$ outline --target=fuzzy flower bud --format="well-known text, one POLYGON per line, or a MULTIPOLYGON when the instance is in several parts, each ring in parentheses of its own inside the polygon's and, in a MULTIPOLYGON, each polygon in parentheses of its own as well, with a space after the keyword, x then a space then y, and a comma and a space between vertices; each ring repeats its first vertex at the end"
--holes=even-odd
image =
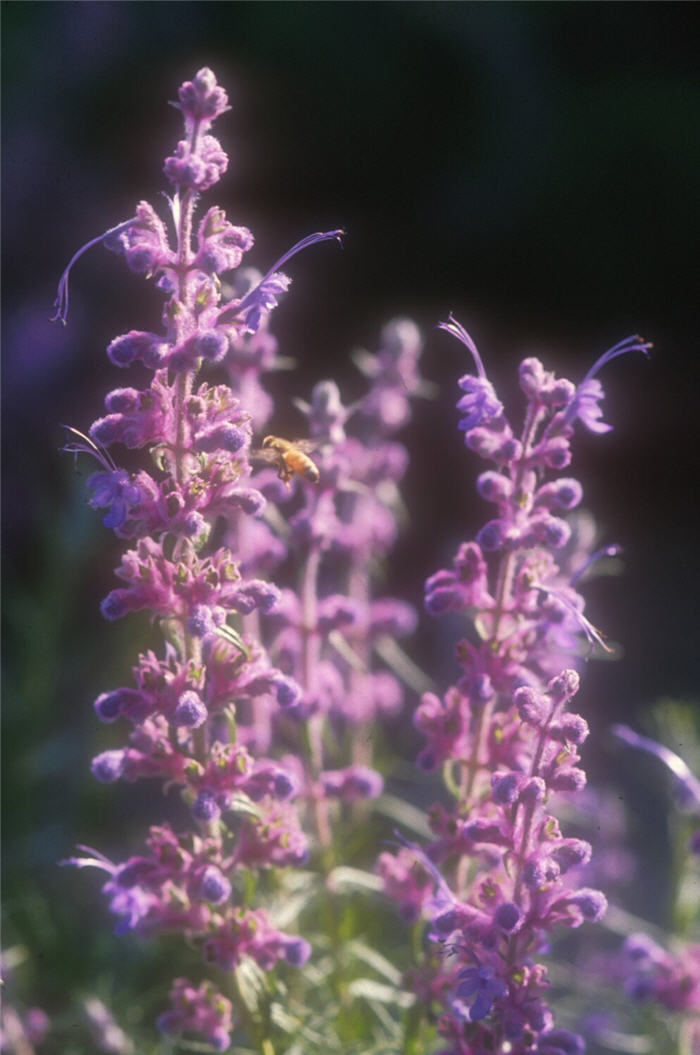
POLYGON ((174 726, 196 729, 206 722, 208 715, 207 709, 200 697, 194 691, 187 691, 181 695, 171 721, 174 726))

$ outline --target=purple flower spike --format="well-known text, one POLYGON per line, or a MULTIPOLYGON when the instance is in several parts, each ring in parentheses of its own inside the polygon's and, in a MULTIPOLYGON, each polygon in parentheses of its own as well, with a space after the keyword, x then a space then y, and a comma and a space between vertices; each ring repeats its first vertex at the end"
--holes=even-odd
MULTIPOLYGON (((261 888, 253 873, 276 869, 273 897, 285 897, 284 869, 306 865, 311 844, 300 823, 312 795, 317 798, 315 818, 321 843, 327 834, 329 805, 320 785, 327 761, 309 756, 327 750, 324 730, 299 730, 306 714, 323 723, 326 712, 349 701, 377 708, 372 671, 350 684, 383 631, 372 626, 369 596, 363 589, 357 602, 345 597, 346 575, 323 599, 307 584, 302 604, 290 594, 285 608, 268 572, 287 557, 288 541, 273 534, 287 511, 271 510, 270 523, 261 518, 267 500, 291 497, 267 487, 264 472, 252 487, 251 438, 274 404, 260 382, 262 374, 284 364, 268 326, 269 314, 291 282, 281 269, 299 251, 318 242, 341 239, 341 230, 316 233, 293 246, 263 277, 234 273, 254 243, 252 233, 214 205, 195 218, 201 196, 227 171, 228 159, 211 124, 229 108, 227 94, 205 67, 181 86, 175 106, 184 118, 184 133, 165 160, 164 172, 174 186, 167 226, 150 203, 140 201, 133 216, 75 253, 59 282, 56 317, 66 322, 70 268, 97 241, 121 254, 131 272, 152 279, 162 301, 162 333, 126 328, 108 344, 107 357, 114 366, 147 374, 141 387, 123 386, 107 394, 104 413, 83 433, 71 428, 66 451, 91 455, 100 467, 88 480, 89 504, 104 511, 103 522, 129 543, 116 570, 118 584, 101 603, 102 614, 109 620, 144 611, 163 634, 161 649, 142 652, 133 668, 134 686, 101 693, 95 702, 96 715, 127 742, 99 754, 92 762, 92 774, 104 784, 145 779, 179 790, 190 811, 179 832, 166 823, 151 827, 142 853, 115 864, 95 853, 65 862, 78 868, 97 867, 109 875, 103 888, 119 934, 133 932, 154 941, 161 932, 178 935, 209 964, 231 972, 246 958, 267 972, 280 963, 301 968, 312 952, 304 937, 282 933, 254 902, 261 888), (108 451, 119 443, 141 458, 143 467, 128 473, 108 451), (286 620, 287 640, 271 655, 279 625, 286 620)), ((305 514, 314 532, 325 523, 324 553, 347 530, 365 533, 360 562, 364 568, 394 526, 385 495, 374 497, 383 482, 394 487, 407 462, 402 450, 355 443, 359 450, 343 450, 325 470, 320 516, 314 516, 321 470, 312 471, 305 514), (373 518, 338 516, 339 476, 358 461, 365 476, 340 497, 369 493, 380 511, 373 518)), ((158 1027, 168 1035, 186 1034, 182 1044, 226 1052, 234 1026, 231 1002, 207 982, 197 986, 178 978, 158 1027)), ((382 778, 367 765, 330 772, 331 793, 347 802, 380 794, 382 778)), ((406 605, 384 617, 411 629, 406 605)), ((339 412, 339 431, 349 414, 338 397, 326 410, 339 412)), ((400 358, 416 379, 413 344, 400 358)), ((298 558, 298 566, 317 565, 317 553, 298 558)), ((100 1010, 93 1023, 106 1034, 109 1024, 100 1010)), ((328 763, 339 766, 356 756, 352 750, 328 763)), ((359 545, 346 536, 346 553, 359 545)))
MULTIPOLYGON (((571 462, 572 419, 578 415, 600 432, 597 399, 603 394, 593 374, 612 357, 646 346, 632 340, 623 342, 597 363, 579 388, 546 370, 539 360, 529 357, 520 366, 520 388, 527 401, 522 428, 516 432, 487 377, 473 340, 453 317, 440 326, 463 343, 474 359, 476 375, 461 378, 460 423, 467 447, 491 464, 476 482, 480 496, 496 506, 473 542, 463 543, 451 567, 439 569, 425 581, 426 608, 432 616, 454 611, 467 617, 470 630, 455 646, 459 673, 446 692, 423 692, 413 724, 426 741, 417 763, 425 772, 443 766, 449 801, 435 804, 429 811, 432 840, 424 852, 410 847, 431 892, 426 896, 407 880, 403 861, 380 862, 387 890, 406 919, 426 918, 428 939, 441 945, 429 982, 430 997, 445 1005, 439 1033, 450 1040, 442 1055, 477 1055, 504 1050, 552 1055, 579 1055, 584 1043, 578 1035, 556 1028, 548 1002, 546 968, 539 960, 555 929, 597 922, 606 911, 606 897, 598 890, 575 886, 581 869, 589 863, 591 847, 585 840, 565 837, 556 818, 556 794, 582 792, 587 779, 578 754, 588 735, 588 721, 568 709, 579 688, 581 652, 586 640, 607 649, 602 635, 584 615, 585 599, 577 591, 580 577, 600 551, 590 556, 580 531, 574 533, 566 515, 580 504, 584 492, 577 478, 559 475, 571 462)), ((618 547, 607 547, 602 553, 613 556, 618 547)))

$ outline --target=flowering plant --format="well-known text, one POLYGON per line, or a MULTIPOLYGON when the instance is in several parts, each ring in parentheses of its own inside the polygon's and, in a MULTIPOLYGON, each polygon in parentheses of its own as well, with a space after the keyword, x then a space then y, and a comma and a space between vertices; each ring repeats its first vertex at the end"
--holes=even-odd
MULTIPOLYGON (((585 614, 581 585, 593 564, 619 551, 611 545, 595 550, 591 532, 575 512, 584 491, 568 470, 575 425, 603 435, 601 367, 614 358, 650 346, 634 336, 606 351, 578 384, 557 377, 534 358, 525 359, 518 374, 526 405, 523 427, 515 430, 469 334, 453 317, 441 326, 470 352, 475 370, 460 379, 459 422, 468 449, 492 464, 477 480, 478 493, 496 513, 425 585, 425 610, 460 622, 455 683, 439 694, 396 641, 416 629, 417 615, 407 601, 381 595, 378 571, 397 537, 407 453, 396 434, 410 420, 412 400, 431 391, 418 372, 422 340, 414 324, 401 318, 385 326, 377 354, 355 353, 366 391, 348 405, 333 380, 320 381, 297 407, 307 421, 303 442, 270 432, 276 411, 264 375, 287 366, 270 327, 271 313, 291 283, 282 269, 302 248, 342 237, 339 229, 304 237, 263 274, 243 265, 254 236, 215 206, 198 215, 199 199, 224 175, 229 161, 211 126, 229 107, 212 71, 204 68, 178 90, 185 134, 163 167, 172 187, 167 225, 149 203, 77 252, 60 281, 56 318, 67 320, 69 270, 87 249, 99 242, 120 254, 133 272, 153 279, 164 298, 162 333, 131 329, 109 343, 112 366, 150 372, 148 385, 113 389, 87 434, 72 428, 65 449, 99 462, 87 484, 90 504, 127 547, 101 611, 110 622, 137 610, 149 613, 164 641, 137 656, 131 684, 100 692, 94 706, 99 720, 128 730, 126 742, 97 754, 91 772, 103 784, 152 780, 176 794, 170 820, 151 824, 142 850, 117 863, 87 846, 66 863, 107 873, 103 888, 120 933, 180 938, 168 1010, 159 999, 159 1050, 313 1053, 429 1052, 451 1055, 578 1055, 585 1046, 575 1015, 556 1015, 545 959, 554 933, 603 919, 607 897, 591 885, 591 844, 566 830, 566 805, 584 798, 585 774, 579 762, 589 725, 572 707, 584 659, 609 645, 585 614), (447 795, 427 815, 384 791, 384 775, 399 765, 382 740, 382 727, 405 712, 405 687, 422 694, 413 723, 425 742, 418 757, 419 780, 441 770, 447 795), (392 838, 379 813, 429 839, 423 847, 401 835, 397 852, 379 851, 392 838), (402 976, 408 942, 392 915, 397 904, 405 922, 414 923, 414 967, 402 976), (149 453, 147 469, 131 452, 149 453)), ((697 958, 692 944, 674 955, 642 936, 624 947, 626 988, 667 1008, 691 1013, 699 998, 697 958)), ((127 1053, 155 1049, 148 1038, 133 1042, 97 996, 83 999, 84 1014, 98 1050, 127 1053)), ((36 1008, 11 1015, 5 1034, 39 1046, 51 1024, 36 1008)), ((696 798, 697 782, 670 751, 627 731, 621 739, 662 759, 696 798)))
MULTIPOLYGON (((299 969, 311 955, 310 941, 281 927, 280 918, 293 922, 281 869, 314 867, 319 846, 321 878, 331 871, 360 801, 380 795, 383 779, 373 767, 368 727, 402 707, 402 685, 386 666, 375 670, 374 653, 414 627, 415 615, 406 603, 372 596, 372 563, 390 547, 396 535, 397 484, 406 468, 406 452, 391 436, 410 416, 409 401, 423 389, 416 365, 422 342, 414 325, 399 319, 385 329, 379 354, 359 353, 357 362, 368 381, 367 394, 347 409, 332 381, 319 383, 301 409, 307 415, 311 446, 269 435, 256 447, 252 436, 269 420, 274 406, 261 377, 282 365, 267 319, 291 281, 280 269, 299 249, 342 236, 340 229, 313 235, 299 242, 263 275, 240 267, 254 237, 212 206, 193 229, 197 201, 226 171, 228 157, 210 131, 213 121, 228 109, 227 95, 205 68, 178 91, 186 134, 163 168, 175 191, 169 202, 174 242, 154 208, 147 203, 100 239, 165 294, 164 334, 131 330, 110 342, 107 356, 119 369, 138 365, 152 372, 150 386, 113 389, 105 399, 106 412, 84 434, 73 427, 65 450, 94 457, 100 468, 88 479, 89 504, 103 511, 103 523, 130 544, 116 573, 122 584, 107 595, 100 609, 107 620, 146 610, 165 636, 163 653, 144 651, 133 668, 134 684, 100 693, 94 704, 103 722, 129 724, 128 745, 103 751, 92 762, 93 775, 103 783, 154 778, 179 791, 188 815, 180 828, 166 822, 150 826, 145 851, 117 864, 89 847, 67 864, 102 869, 109 876, 103 888, 120 933, 181 933, 210 969, 234 978, 227 995, 211 981, 174 980, 171 1009, 158 1018, 162 1033, 200 1036, 215 1050, 227 1051, 237 1024, 266 1052, 270 1049, 271 1011, 261 1011, 260 994, 267 984, 261 976, 281 962, 299 969), (150 452, 156 469, 123 469, 110 451, 118 446, 150 452), (299 570, 295 589, 279 589, 268 577, 287 558, 299 570), (200 381, 201 370, 217 371, 228 383, 200 381), (357 438, 346 434, 346 422, 355 415, 357 438), (220 276, 235 272, 228 286, 220 276)), ((60 282, 56 318, 67 319, 69 269, 96 239, 75 255, 60 282)), ((319 891, 307 871, 297 909, 319 891)))
POLYGON ((523 429, 518 437, 486 374, 479 352, 465 329, 453 317, 441 327, 462 342, 472 356, 477 373, 461 378, 460 425, 467 447, 496 466, 478 476, 478 492, 498 510, 472 541, 461 545, 452 565, 427 579, 425 603, 433 617, 452 611, 468 616, 470 633, 456 644, 461 677, 442 697, 427 692, 415 714, 415 725, 427 741, 417 761, 423 770, 443 769, 452 804, 434 806, 429 817, 434 838, 424 853, 413 844, 379 861, 386 885, 409 921, 423 915, 429 922, 429 936, 441 953, 428 959, 420 980, 425 997, 444 1005, 440 1031, 448 1042, 443 1055, 483 1055, 495 1051, 568 1055, 583 1051, 583 1037, 556 1026, 547 999, 547 968, 538 961, 553 930, 599 920, 607 908, 604 893, 580 884, 579 873, 592 856, 589 842, 564 835, 553 809, 556 792, 578 792, 586 785, 578 751, 588 735, 587 721, 568 708, 579 687, 580 640, 607 650, 601 634, 586 617, 578 580, 598 557, 616 552, 613 546, 592 554, 562 516, 580 504, 583 489, 575 478, 548 476, 569 466, 574 422, 578 420, 592 432, 607 432, 600 404, 604 392, 595 374, 611 358, 636 350, 646 353, 649 346, 637 338, 628 338, 602 355, 578 386, 545 370, 537 358, 527 358, 519 368, 520 386, 527 400, 523 429))

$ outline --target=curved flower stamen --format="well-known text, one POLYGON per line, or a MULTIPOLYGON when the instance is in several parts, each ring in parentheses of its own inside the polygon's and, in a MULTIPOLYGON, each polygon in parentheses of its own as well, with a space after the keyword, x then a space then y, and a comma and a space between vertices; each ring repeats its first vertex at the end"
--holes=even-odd
POLYGON ((451 313, 447 322, 440 322, 437 327, 447 332, 460 341, 468 350, 472 355, 479 378, 486 381, 486 373, 479 353, 475 343, 463 326, 462 326, 451 313))
POLYGON ((60 448, 63 452, 76 454, 84 453, 94 457, 103 467, 108 472, 113 472, 117 470, 117 466, 110 454, 102 445, 97 443, 88 436, 72 426, 66 425, 61 426, 78 437, 81 442, 71 442, 60 448))
POLYGON ((536 582, 531 582, 532 589, 554 598, 571 614, 585 635, 591 646, 598 644, 605 652, 612 654, 615 650, 605 643, 602 633, 559 591, 545 586, 536 582))
POLYGON ((108 237, 120 233, 139 221, 137 216, 131 218, 109 229, 99 236, 89 241, 76 251, 64 270, 59 280, 56 299, 54 303, 56 311, 49 321, 59 321, 66 325, 69 306, 69 276, 72 268, 79 258, 94 246, 104 241, 108 237))
POLYGON ((602 413, 600 402, 605 395, 596 375, 602 367, 615 358, 636 351, 641 351, 647 358, 649 350, 653 345, 637 335, 631 335, 617 343, 598 358, 577 387, 574 396, 563 415, 563 425, 571 425, 578 418, 586 428, 595 433, 604 433, 612 430, 612 426, 601 421, 602 413))
POLYGON ((624 552, 623 547, 618 544, 610 544, 596 550, 571 576, 569 581, 572 586, 576 585, 585 574, 591 566, 604 557, 612 557, 617 556, 624 552))
POLYGON ((629 746, 646 752, 655 756, 669 769, 676 781, 676 789, 679 797, 685 806, 700 811, 700 783, 684 760, 669 748, 647 737, 640 735, 624 724, 615 724, 611 730, 614 736, 629 746))
POLYGON ((289 280, 280 270, 287 261, 304 249, 322 241, 335 240, 340 243, 345 232, 342 228, 327 232, 318 232, 305 237, 294 245, 278 259, 255 286, 247 292, 237 304, 225 308, 218 316, 218 322, 229 322, 245 316, 247 328, 253 332, 257 330, 262 309, 277 304, 276 295, 286 290, 289 280))

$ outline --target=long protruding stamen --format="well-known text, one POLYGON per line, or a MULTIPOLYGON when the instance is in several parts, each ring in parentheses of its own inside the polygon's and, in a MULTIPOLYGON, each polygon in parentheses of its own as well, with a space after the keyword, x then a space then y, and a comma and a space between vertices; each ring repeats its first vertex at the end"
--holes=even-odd
POLYGON ((475 364, 478 375, 482 380, 486 380, 486 373, 478 350, 472 338, 461 324, 451 314, 446 322, 440 322, 437 328, 446 331, 459 340, 468 349, 472 356, 475 364))
POLYGON ((618 555, 623 552, 623 548, 618 544, 610 544, 595 551, 572 575, 569 581, 571 585, 575 585, 582 577, 591 566, 603 557, 613 557, 618 555))
POLYGON ((346 232, 342 229, 338 229, 328 232, 319 232, 306 237, 294 245, 280 258, 274 264, 257 284, 254 288, 249 291, 235 308, 235 315, 242 313, 254 299, 256 292, 290 259, 302 250, 316 243, 329 240, 335 240, 340 243, 346 232))
POLYGON ((588 371, 584 378, 583 383, 592 379, 603 366, 617 357, 635 351, 641 351, 647 358, 649 350, 654 346, 651 342, 646 342, 638 335, 630 335, 622 340, 602 354, 588 371))
POLYGON ((612 727, 612 734, 631 747, 653 754, 663 762, 679 782, 686 802, 700 809, 700 783, 683 759, 666 746, 639 734, 624 724, 617 724, 612 727))
POLYGON ((51 317, 50 321, 60 321, 65 325, 67 321, 67 317, 69 306, 69 287, 68 282, 71 269, 80 257, 86 253, 92 247, 104 241, 107 237, 121 232, 138 221, 138 217, 133 217, 119 224, 86 243, 75 253, 64 270, 60 278, 57 291, 57 297, 54 303, 57 312, 51 317))
POLYGON ((554 598, 564 606, 578 624, 591 645, 597 644, 606 652, 610 654, 615 650, 606 644, 601 633, 560 591, 546 587, 539 583, 533 581, 530 585, 534 589, 554 598))
POLYGON ((61 426, 80 438, 81 442, 68 443, 60 449, 65 452, 74 454, 85 453, 90 455, 100 462, 104 469, 109 472, 116 472, 117 466, 110 454, 102 445, 99 445, 88 436, 72 426, 66 425, 61 426))
POLYGON ((603 397, 597 382, 592 386, 593 380, 601 368, 613 359, 631 352, 640 351, 648 358, 649 349, 654 346, 637 335, 631 335, 622 340, 602 354, 591 367, 580 384, 576 388, 575 393, 564 413, 561 423, 566 426, 571 425, 578 416, 588 428, 597 432, 607 432, 612 428, 602 423, 593 424, 600 416, 600 411, 597 407, 597 402, 603 397), (582 413, 582 408, 586 407, 587 403, 595 405, 596 409, 585 417, 582 413))

